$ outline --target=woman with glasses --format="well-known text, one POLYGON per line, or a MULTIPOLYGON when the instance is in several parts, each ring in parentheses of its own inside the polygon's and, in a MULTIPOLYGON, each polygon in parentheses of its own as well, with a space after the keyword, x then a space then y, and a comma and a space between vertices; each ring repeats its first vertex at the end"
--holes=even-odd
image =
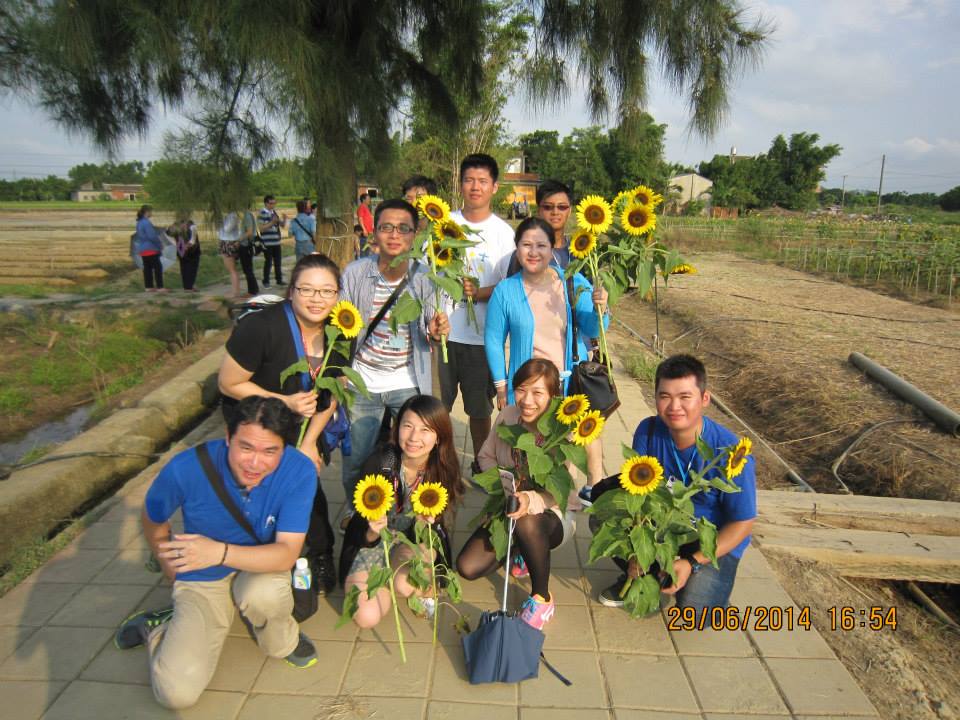
MULTIPOLYGON (((226 352, 219 373, 219 387, 223 396, 223 411, 227 417, 240 400, 252 395, 274 397, 283 401, 294 413, 311 420, 299 449, 314 461, 318 475, 329 458, 329 449, 324 445, 323 431, 338 408, 327 390, 317 395, 313 390, 313 383, 326 352, 326 327, 331 311, 338 301, 340 275, 338 266, 324 254, 311 254, 300 259, 293 269, 286 300, 241 317, 226 345, 226 352), (281 384, 281 373, 301 358, 302 352, 312 369, 309 379, 301 373, 291 375, 281 384)), ((328 517, 326 498, 318 482, 307 542, 319 582, 314 587, 330 591, 336 583, 332 554, 334 540, 328 517)), ((348 359, 333 351, 325 375, 332 378, 343 374, 337 368, 348 364, 348 359)))

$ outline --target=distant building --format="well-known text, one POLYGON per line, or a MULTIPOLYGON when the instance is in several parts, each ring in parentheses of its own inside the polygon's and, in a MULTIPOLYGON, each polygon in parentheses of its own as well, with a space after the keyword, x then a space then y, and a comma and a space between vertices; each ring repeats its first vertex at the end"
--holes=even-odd
POLYGON ((103 183, 101 189, 94 189, 92 181, 82 184, 79 189, 71 192, 71 201, 86 202, 99 200, 106 196, 111 200, 120 200, 137 201, 147 197, 142 184, 115 184, 103 183))
MULTIPOLYGON (((509 158, 504 164, 504 170, 499 177, 499 183, 509 189, 503 201, 510 207, 515 201, 519 202, 523 197, 532 212, 536 202, 536 192, 541 181, 540 174, 525 172, 525 162, 523 157, 509 158)), ((507 214, 512 217, 512 210, 507 214)))
POLYGON ((689 202, 698 201, 710 205, 712 198, 712 181, 696 173, 688 173, 670 178, 668 185, 670 192, 667 204, 668 211, 679 213, 689 202))

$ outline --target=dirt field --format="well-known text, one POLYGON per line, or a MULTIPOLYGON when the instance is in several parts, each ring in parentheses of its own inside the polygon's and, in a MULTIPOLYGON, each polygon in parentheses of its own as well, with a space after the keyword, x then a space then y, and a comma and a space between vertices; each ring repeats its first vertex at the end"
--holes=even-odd
MULTIPOLYGON (((701 253, 690 256, 700 274, 673 278, 667 292, 661 292, 661 337, 666 339, 666 352, 693 352, 706 360, 714 390, 781 453, 807 481, 824 493, 842 490, 829 466, 868 427, 891 418, 911 422, 886 425, 865 438, 837 471, 842 480, 854 493, 960 501, 960 441, 938 430, 916 410, 890 396, 847 362, 848 353, 858 351, 879 362, 950 407, 960 408, 960 314, 953 310, 926 307, 768 264, 750 261, 730 255, 701 253)), ((960 712, 960 635, 944 629, 905 597, 895 583, 843 579, 820 567, 785 557, 773 565, 797 603, 821 609, 817 617, 827 617, 826 608, 838 605, 898 605, 902 622, 895 633, 837 632, 818 627, 885 718, 954 719, 960 712)), ((635 297, 619 301, 614 313, 649 341, 655 330, 653 307, 635 297)), ((759 484, 768 487, 788 487, 782 467, 762 450, 757 453, 759 484)), ((960 598, 956 587, 926 587, 957 618, 960 598)), ((739 432, 735 422, 715 410, 710 414, 739 432)), ((617 333, 618 348, 630 347, 627 333, 617 333)))

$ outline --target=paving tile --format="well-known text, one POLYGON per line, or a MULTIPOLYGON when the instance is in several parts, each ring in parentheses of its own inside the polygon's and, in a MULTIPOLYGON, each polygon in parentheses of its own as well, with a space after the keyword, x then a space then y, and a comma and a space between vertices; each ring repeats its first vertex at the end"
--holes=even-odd
POLYGON ((505 706, 494 708, 485 704, 478 704, 430 701, 427 708, 426 716, 427 720, 492 720, 502 718, 508 718, 512 720, 517 717, 517 709, 505 706))
POLYGON ((558 569, 564 568, 571 569, 579 569, 580 563, 577 551, 575 540, 571 539, 557 549, 551 551, 550 556, 551 567, 558 569))
POLYGON ((402 663, 399 645, 395 643, 382 643, 357 642, 343 681, 343 692, 358 695, 393 697, 425 697, 433 646, 423 643, 411 643, 406 645, 407 664, 402 663))
POLYGON ((668 631, 680 655, 689 655, 731 657, 754 657, 755 653, 746 633, 739 630, 715 630, 706 628, 702 630, 672 630, 668 631))
POLYGON ((110 522, 98 521, 88 528, 75 540, 75 544, 82 549, 118 549, 125 546, 136 537, 142 537, 142 530, 138 517, 130 515, 119 522, 110 522))
POLYGON ((0 626, 41 626, 48 620, 74 596, 84 585, 77 583, 40 583, 29 581, 17 586, 0 599, 0 626))
POLYGON ((762 656, 768 658, 813 658, 834 659, 835 655, 827 643, 815 629, 807 630, 795 629, 776 631, 760 631, 750 630, 749 635, 757 646, 762 656))
MULTIPOLYGON (((13 712, 12 708, 16 708, 15 717, 19 720, 32 720, 40 717, 47 708, 56 698, 67 684, 66 682, 0 681, 0 707, 11 709, 7 712, 13 712)), ((15 716, 9 715, 11 719, 15 716)))
POLYGON ((0 665, 0 678, 8 679, 53 680, 73 680, 112 636, 111 630, 98 628, 45 627, 39 629, 0 665))
POLYGON ((146 587, 138 585, 86 585, 58 612, 48 621, 48 625, 57 626, 61 625, 81 627, 105 627, 114 629, 140 607, 148 591, 146 587))
POLYGON ((89 681, 141 685, 150 685, 149 661, 147 652, 145 648, 140 648, 123 651, 116 648, 111 640, 104 646, 89 665, 80 673, 80 679, 89 681))
POLYGON ((354 645, 352 642, 325 642, 317 648, 320 661, 309 669, 294 669, 281 660, 268 658, 254 684, 252 692, 311 695, 336 695, 341 681, 342 669, 346 666, 354 645))
POLYGON ((355 701, 350 704, 339 697, 257 694, 248 697, 236 720, 264 720, 264 718, 291 719, 324 718, 334 708, 353 708, 357 712, 350 713, 344 712, 343 716, 350 719, 366 717, 366 708, 355 701))
MULTIPOLYGON (((432 622, 419 618, 412 613, 406 605, 406 600, 398 597, 400 609, 400 621, 404 639, 406 643, 427 643, 432 642, 433 627, 432 622)), ((397 629, 392 607, 390 611, 373 629, 361 629, 356 636, 360 642, 394 643, 398 642, 397 629)), ((344 639, 348 639, 351 635, 347 627, 343 628, 344 639)))
POLYGON ((56 555, 40 569, 30 577, 30 581, 34 581, 38 583, 86 583, 106 567, 117 554, 117 549, 79 549, 75 545, 71 545, 56 555))
POLYGON ((162 574, 148 570, 146 564, 150 556, 150 550, 145 550, 134 549, 121 551, 99 572, 89 581, 96 584, 133 584, 147 586, 154 586, 161 580, 162 574))
POLYGON ((773 715, 735 714, 705 713, 705 720, 784 720, 788 716, 780 715, 773 715))
POLYGON ((607 654, 603 652, 601 659, 604 675, 610 690, 614 707, 643 708, 698 714, 699 709, 679 661, 675 656, 607 654))
POLYGON ((36 627, 22 626, 0 626, 0 662, 2 662, 14 652, 18 646, 25 642, 36 630, 36 627))
POLYGON ((218 667, 207 689, 246 693, 251 689, 267 658, 255 642, 247 638, 227 637, 217 666, 218 667))
POLYGON ((619 578, 620 572, 611 563, 609 567, 606 564, 602 565, 598 564, 597 566, 589 566, 584 569, 582 573, 582 583, 586 594, 592 604, 596 604, 600 592, 609 587, 619 578))
POLYGON ((730 605, 742 608, 748 605, 754 608, 759 607, 778 607, 783 608, 796 606, 792 599, 777 582, 762 578, 742 578, 738 577, 731 595, 730 605))
POLYGON ((609 720, 612 716, 609 710, 603 709, 586 709, 536 708, 522 707, 520 711, 520 720, 609 720))
POLYGON ((473 581, 462 581, 462 596, 464 601, 471 603, 498 603, 502 600, 503 578, 502 570, 496 573, 473 581))
POLYGON ((517 685, 498 683, 475 685, 470 684, 467 676, 462 647, 452 646, 441 646, 436 651, 430 696, 431 700, 483 703, 487 704, 516 705, 518 697, 517 685))
POLYGON ((164 708, 156 702, 151 688, 145 686, 81 681, 77 681, 70 684, 44 716, 44 720, 101 720, 106 717, 115 720, 164 720, 176 718, 182 720, 234 720, 244 701, 243 694, 208 691, 202 694, 197 704, 187 710, 173 711, 164 708))
POLYGON ((596 651, 595 638, 588 609, 584 606, 557 606, 554 617, 544 628, 545 637, 544 650, 566 649, 596 651))
POLYGON ((596 636, 601 651, 606 652, 671 655, 675 652, 661 615, 657 613, 649 617, 641 619, 632 619, 624 609, 605 607, 594 603, 590 608, 596 629, 596 636))
POLYGON ((421 720, 427 700, 420 698, 393 698, 355 695, 350 697, 359 705, 366 710, 366 714, 361 714, 359 718, 368 718, 376 720, 387 717, 391 720, 421 720))
POLYGON ((614 708, 614 717, 618 720, 701 720, 700 714, 667 713, 659 711, 623 708, 614 708))
POLYGON ((704 712, 756 714, 789 714, 770 678, 760 661, 753 658, 725 658, 721 661, 704 657, 684 657, 683 661, 704 712), (749 688, 749 692, 744 692, 744 688, 749 688))
POLYGON ((604 690, 604 684, 600 672, 597 654, 593 652, 552 650, 545 656, 557 671, 569 679, 574 684, 569 687, 565 686, 551 673, 541 665, 538 678, 520 682, 520 706, 525 707, 596 708, 606 707, 608 703, 604 690))
MULTIPOLYGON (((300 624, 301 630, 317 643, 329 641, 349 642, 356 638, 358 630, 357 626, 351 622, 338 629, 334 629, 343 603, 342 598, 332 598, 320 597, 318 601, 318 609, 316 614, 300 624)), ((246 636, 246 631, 238 617, 233 626, 240 625, 241 634, 246 636)))
POLYGON ((794 714, 799 715, 876 715, 876 711, 844 666, 838 660, 782 659, 768 659, 767 664, 794 714))
POLYGON ((759 549, 755 545, 750 545, 742 556, 737 571, 737 582, 744 578, 755 579, 775 579, 775 575, 768 561, 759 549))

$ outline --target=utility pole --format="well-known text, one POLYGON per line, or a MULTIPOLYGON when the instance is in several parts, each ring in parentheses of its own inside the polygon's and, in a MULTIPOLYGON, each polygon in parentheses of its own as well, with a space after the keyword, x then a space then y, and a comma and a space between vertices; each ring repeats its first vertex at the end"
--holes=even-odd
POLYGON ((885 154, 883 154, 882 157, 881 169, 878 192, 877 214, 879 215, 881 206, 882 190, 883 179, 885 164, 885 154))
POLYGON ((845 187, 847 175, 843 175, 842 189, 841 204, 841 212, 843 212, 845 200, 845 187))

